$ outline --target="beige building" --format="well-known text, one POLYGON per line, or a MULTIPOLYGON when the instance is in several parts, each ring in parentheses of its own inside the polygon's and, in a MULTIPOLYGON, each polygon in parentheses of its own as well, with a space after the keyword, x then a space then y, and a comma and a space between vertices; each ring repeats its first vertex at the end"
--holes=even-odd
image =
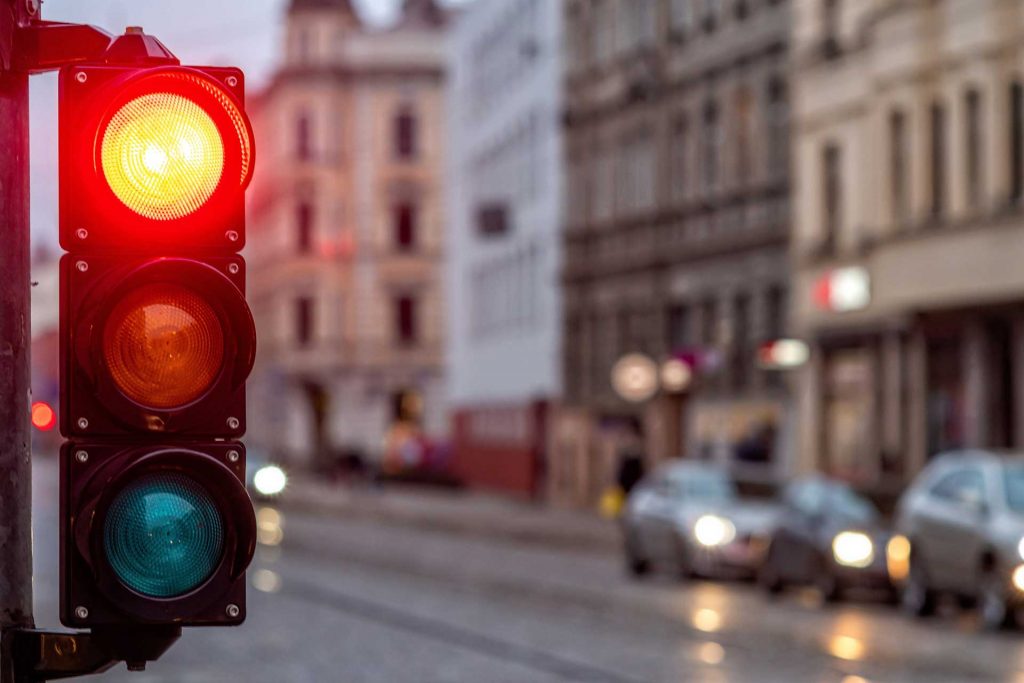
POLYGON ((881 491, 894 491, 938 451, 961 446, 1024 447, 1024 221, 1021 199, 1024 194, 1024 3, 1013 0, 794 0, 795 26, 795 279, 793 294, 796 330, 813 342, 812 362, 800 375, 800 464, 840 475, 881 491))
POLYGON ((286 459, 313 462, 353 448, 373 458, 381 452, 388 429, 397 422, 418 423, 430 434, 444 430, 443 391, 444 301, 441 270, 445 219, 443 213, 445 15, 432 0, 405 0, 399 21, 384 30, 364 26, 348 0, 292 0, 287 12, 283 65, 251 107, 258 143, 257 174, 252 188, 247 249, 249 294, 260 335, 257 366, 250 384, 250 442, 286 459))
POLYGON ((554 496, 588 502, 613 480, 618 447, 641 435, 650 460, 688 455, 722 463, 740 478, 760 483, 775 482, 789 470, 793 428, 787 391, 782 376, 757 366, 759 344, 786 335, 789 270, 789 101, 787 81, 791 8, 787 0, 569 0, 564 5, 568 55, 565 80, 567 189, 565 235, 563 356, 565 403, 551 428, 550 477, 554 496), (660 364, 673 359, 685 361, 693 377, 682 386, 665 387, 649 401, 628 404, 612 389, 612 368, 620 358, 637 352, 660 364))

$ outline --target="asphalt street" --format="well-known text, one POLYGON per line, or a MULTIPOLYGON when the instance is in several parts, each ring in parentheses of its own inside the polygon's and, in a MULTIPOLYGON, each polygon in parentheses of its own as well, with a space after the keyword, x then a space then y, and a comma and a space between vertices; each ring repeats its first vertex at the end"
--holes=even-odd
MULTIPOLYGON (((123 666, 90 680, 143 683, 211 683, 242 680, 247 683, 472 682, 503 683, 563 681, 625 683, 665 681, 750 682, 836 682, 1003 681, 1024 683, 1024 634, 983 634, 969 616, 955 615, 915 622, 882 603, 823 606, 810 590, 769 601, 750 585, 654 578, 639 583, 627 578, 616 554, 417 527, 363 517, 352 519, 283 507, 259 506, 261 544, 249 576, 249 619, 242 628, 189 629, 169 653, 142 673, 127 673, 123 666)), ((34 478, 36 621, 41 626, 57 626, 57 472, 53 460, 38 459, 34 478)))

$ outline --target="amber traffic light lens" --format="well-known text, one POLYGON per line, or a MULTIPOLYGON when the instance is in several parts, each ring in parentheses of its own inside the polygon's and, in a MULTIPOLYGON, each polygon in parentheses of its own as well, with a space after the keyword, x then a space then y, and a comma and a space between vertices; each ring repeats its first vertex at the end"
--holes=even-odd
POLYGON ((144 286, 130 294, 115 307, 106 323, 103 336, 103 351, 108 370, 119 390, 130 399, 142 405, 157 409, 170 409, 188 404, 202 396, 215 381, 222 368, 224 357, 224 339, 221 320, 207 301, 190 289, 174 284, 159 283, 144 286))
POLYGON ((112 192, 125 206, 143 217, 154 220, 174 220, 188 216, 204 205, 217 189, 225 168, 225 150, 220 131, 212 117, 193 100, 177 94, 156 92, 137 97, 127 102, 113 115, 103 132, 100 148, 100 159, 104 176, 112 192))

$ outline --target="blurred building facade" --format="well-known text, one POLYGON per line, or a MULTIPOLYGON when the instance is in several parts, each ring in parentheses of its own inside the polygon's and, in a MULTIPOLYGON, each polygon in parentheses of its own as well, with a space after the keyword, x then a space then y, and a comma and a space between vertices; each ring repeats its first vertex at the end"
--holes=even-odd
POLYGON ((561 120, 562 8, 549 0, 477 0, 462 13, 452 30, 449 113, 449 208, 451 227, 447 262, 449 326, 447 349, 455 474, 466 483, 531 496, 539 494, 543 485, 547 406, 560 395, 561 326, 560 283, 562 173, 561 156, 561 120))
POLYGON ((797 331, 814 342, 813 362, 800 375, 800 451, 803 468, 831 472, 881 490, 896 490, 936 452, 955 447, 1024 447, 1024 271, 1018 261, 1024 250, 1024 6, 1017 0, 930 0, 854 2, 794 0, 796 154, 794 311, 797 331))
POLYGON ((564 370, 566 401, 552 432, 553 476, 569 497, 588 503, 613 477, 615 450, 642 430, 648 454, 656 458, 684 455, 721 460, 745 478, 769 482, 787 470, 792 416, 784 380, 756 366, 758 343, 785 336, 788 293, 789 180, 788 165, 789 126, 787 78, 790 8, 785 0, 725 0, 717 2, 682 0, 569 0, 565 3, 568 50, 566 89, 567 210, 565 228, 564 370), (632 406, 616 396, 609 379, 615 362, 627 353, 642 353, 660 363, 672 358, 684 359, 694 374, 685 391, 632 406))
POLYGON ((405 0, 398 22, 384 30, 364 26, 349 0, 292 0, 287 11, 283 64, 266 90, 255 97, 251 107, 260 153, 249 213, 249 295, 261 339, 256 368, 250 384, 250 442, 288 460, 324 465, 344 449, 373 457, 381 453, 390 430, 397 424, 418 425, 431 434, 445 430, 443 356, 445 304, 443 295, 445 122, 445 13, 431 0, 405 0))

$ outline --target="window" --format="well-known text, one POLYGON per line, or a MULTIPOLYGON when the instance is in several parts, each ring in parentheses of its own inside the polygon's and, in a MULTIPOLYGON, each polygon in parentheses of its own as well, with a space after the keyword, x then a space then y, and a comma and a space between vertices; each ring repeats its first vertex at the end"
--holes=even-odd
POLYGON ((984 498, 984 480, 980 471, 973 469, 957 469, 943 476, 930 490, 931 495, 941 499, 959 503, 967 503, 971 501, 981 502, 984 498))
POLYGON ((940 103, 935 103, 931 107, 930 116, 931 203, 930 212, 934 218, 941 216, 945 207, 945 171, 946 163, 945 122, 946 118, 944 106, 940 103))
POLYGON ((749 181, 752 162, 751 146, 752 142, 753 100, 749 88, 743 87, 737 91, 735 101, 736 129, 736 178, 740 185, 744 185, 749 181))
POLYGON ((969 89, 965 95, 965 138, 964 142, 966 149, 965 182, 967 193, 967 202, 969 207, 977 210, 981 201, 983 167, 982 162, 981 113, 981 100, 980 93, 974 89, 969 89))
MULTIPOLYGON (((478 206, 476 212, 476 226, 478 235, 484 238, 505 236, 510 230, 510 224, 507 205, 503 203, 486 203, 478 206)), ((584 202, 573 200, 571 206, 577 206, 584 205, 584 202)))
POLYGON ((826 144, 822 154, 822 183, 823 211, 822 222, 824 229, 824 241, 823 245, 826 251, 831 251, 835 248, 841 227, 843 206, 842 201, 841 166, 841 154, 840 147, 835 144, 826 144))
POLYGON ((296 223, 297 221, 297 248, 299 253, 306 254, 312 250, 313 246, 313 207, 307 202, 301 202, 297 208, 296 223))
POLYGON ((702 303, 701 312, 701 341, 705 347, 713 347, 717 345, 718 337, 718 328, 717 307, 714 299, 707 299, 702 303))
POLYGON ((311 45, 312 41, 310 32, 308 28, 304 27, 297 30, 294 40, 294 45, 298 63, 305 64, 310 61, 311 45))
POLYGON ((1010 198, 1014 201, 1020 201, 1024 195, 1024 86, 1019 82, 1014 82, 1010 88, 1010 151, 1009 155, 1010 169, 1010 198))
POLYGON ((298 117, 296 123, 296 153, 299 160, 304 161, 308 161, 312 159, 312 144, 311 139, 312 135, 311 126, 311 121, 308 112, 301 112, 298 117))
POLYGON ((782 338, 785 333, 786 324, 786 291, 784 287, 780 285, 775 285, 768 288, 766 305, 767 311, 767 318, 765 332, 767 340, 774 340, 782 338))
POLYGON ((403 295, 395 298, 394 307, 397 341, 403 345, 411 345, 416 343, 418 336, 417 303, 416 299, 409 295, 403 295))
POLYGON ((822 513, 826 498, 824 484, 815 481, 804 483, 794 484, 787 488, 784 497, 785 505, 805 515, 814 516, 822 513))
POLYGON ((722 0, 704 0, 704 7, 703 27, 706 32, 711 32, 715 30, 717 22, 721 14, 721 6, 722 0))
POLYGON ((393 214, 394 242, 397 248, 404 251, 410 250, 416 246, 417 211, 414 205, 404 201, 394 206, 392 210, 393 214))
POLYGON ((646 46, 654 43, 657 28, 656 15, 657 6, 655 0, 631 0, 628 4, 624 3, 620 5, 620 12, 626 15, 623 22, 629 33, 625 38, 625 43, 624 47, 628 50, 646 46))
POLYGON ((415 158, 418 152, 417 145, 417 130, 418 124, 415 114, 407 107, 402 107, 395 116, 394 125, 394 138, 395 154, 397 158, 407 160, 415 158))
POLYGON ((704 187, 707 192, 713 190, 717 182, 720 151, 720 137, 718 108, 714 102, 710 102, 705 105, 704 112, 704 128, 703 175, 704 187))
POLYGON ((312 343, 314 322, 313 317, 313 300, 309 297, 299 297, 295 302, 295 309, 296 339, 299 347, 308 347, 312 343))
POLYGON ((691 342, 691 321, 690 308, 684 304, 674 304, 669 307, 667 314, 667 348, 671 352, 687 347, 691 342))
POLYGON ((673 122, 671 145, 669 152, 670 161, 669 178, 671 184, 670 191, 671 200, 678 202, 685 196, 685 183, 687 179, 688 135, 688 125, 685 116, 680 116, 673 122))
POLYGON ((890 171, 890 197, 892 218, 895 223, 904 223, 908 216, 909 209, 907 189, 908 185, 906 176, 908 165, 906 119, 904 112, 896 110, 891 113, 889 119, 890 171))
POLYGON ((781 76, 775 76, 768 84, 768 136, 767 145, 768 171, 771 176, 777 178, 785 178, 788 172, 788 165, 789 119, 785 82, 781 76))
POLYGON ((592 28, 593 32, 592 43, 592 55, 594 63, 598 65, 602 64, 611 57, 614 46, 614 24, 611 0, 595 0, 593 8, 592 28))
POLYGON ((822 42, 824 54, 828 58, 838 56, 839 50, 840 12, 841 14, 840 0, 824 0, 822 7, 822 42))
POLYGON ((671 0, 670 11, 670 25, 674 34, 679 35, 683 35, 687 33, 692 29, 693 23, 693 0, 671 0))
POLYGON ((737 388, 746 388, 750 375, 750 361, 752 355, 750 349, 750 296, 744 293, 738 295, 735 300, 733 315, 734 324, 733 345, 733 357, 734 383, 737 388))

